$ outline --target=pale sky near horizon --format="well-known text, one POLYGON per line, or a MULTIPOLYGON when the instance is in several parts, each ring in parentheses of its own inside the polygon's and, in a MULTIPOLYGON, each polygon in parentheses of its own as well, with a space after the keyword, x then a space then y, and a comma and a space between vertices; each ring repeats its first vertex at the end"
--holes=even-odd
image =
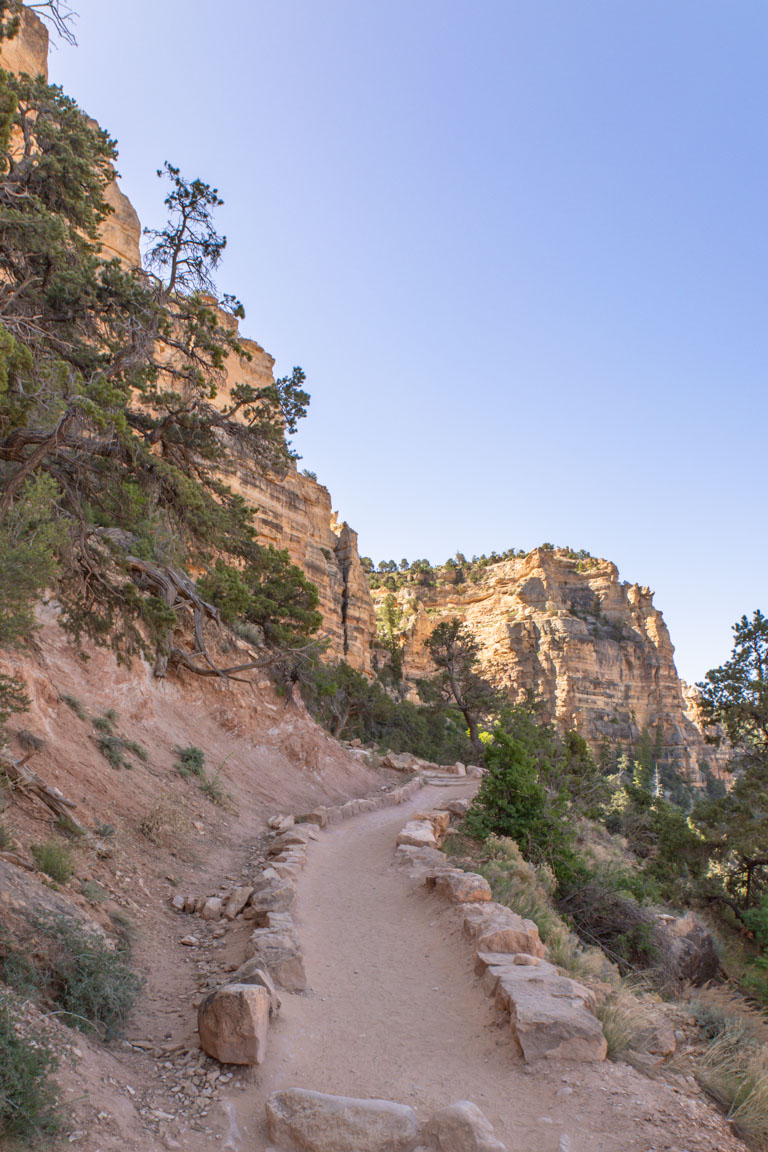
POLYGON ((163 190, 154 173, 166 159, 217 186, 226 202, 218 219, 230 241, 218 284, 243 299, 248 317, 242 329, 275 356, 279 375, 301 364, 313 402, 294 444, 374 560, 485 553, 551 541, 612 559, 624 579, 653 587, 676 646, 679 672, 692 681, 729 656, 732 622, 766 603, 765 455, 768 274, 766 60, 768 9, 763 0, 524 0, 323 0, 238 0, 216 7, 200 0, 73 0, 80 47, 54 50, 50 74, 119 140, 122 185, 147 225, 161 223, 163 190))

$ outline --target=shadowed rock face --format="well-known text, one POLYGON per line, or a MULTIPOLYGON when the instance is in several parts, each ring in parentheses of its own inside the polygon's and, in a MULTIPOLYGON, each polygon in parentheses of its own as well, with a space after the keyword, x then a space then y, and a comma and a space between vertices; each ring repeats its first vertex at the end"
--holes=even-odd
MULTIPOLYGON (((662 726, 665 753, 695 782, 700 782, 700 763, 706 761, 716 770, 725 764, 725 755, 705 743, 697 719, 697 695, 679 679, 674 662, 674 649, 660 611, 653 604, 653 593, 647 588, 620 581, 616 566, 605 560, 576 558, 565 550, 534 550, 525 557, 499 562, 483 570, 479 581, 422 588, 411 584, 397 595, 409 621, 405 644, 404 674, 411 681, 433 673, 425 641, 440 619, 459 615, 478 640, 483 671, 516 702, 532 692, 548 704, 549 718, 564 728, 574 728, 595 747, 606 737, 613 746, 635 742, 643 728, 662 726)), ((377 589, 375 599, 387 593, 377 589)))

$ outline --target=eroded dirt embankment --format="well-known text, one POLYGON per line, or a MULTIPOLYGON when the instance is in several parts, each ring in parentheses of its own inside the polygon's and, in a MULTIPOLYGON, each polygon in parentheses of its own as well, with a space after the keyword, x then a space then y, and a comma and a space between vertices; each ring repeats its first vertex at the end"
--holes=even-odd
MULTIPOLYGON (((75 845, 76 875, 59 895, 105 924, 117 911, 133 940, 136 965, 148 982, 129 1024, 128 1043, 108 1048, 46 1021, 63 1058, 60 1075, 66 1106, 65 1139, 88 1152, 230 1149, 239 1152, 268 1148, 263 1126, 265 1097, 274 1089, 295 1086, 348 1095, 378 1096, 413 1105, 421 1116, 456 1099, 470 1098, 486 1113, 510 1152, 679 1152, 735 1152, 743 1147, 697 1094, 645 1078, 625 1065, 523 1067, 508 1030, 499 1027, 472 970, 472 956, 452 909, 392 866, 395 838, 409 814, 467 794, 471 784, 425 789, 406 805, 359 816, 322 832, 309 847, 307 868, 299 879, 296 915, 310 988, 304 996, 282 993, 282 1014, 270 1032, 266 1064, 253 1070, 220 1069, 197 1054, 196 1007, 208 982, 222 979, 242 962, 250 927, 240 920, 226 926, 174 914, 169 901, 175 891, 211 893, 252 873, 261 852, 266 821, 275 811, 306 811, 317 803, 373 794, 396 777, 371 771, 317 728, 298 705, 277 697, 267 684, 250 687, 154 681, 148 669, 122 669, 103 651, 84 663, 52 624, 40 634, 39 657, 21 664, 34 703, 22 725, 45 742, 33 761, 40 774, 78 802, 78 816, 91 828, 111 826, 106 855, 97 855, 92 838, 75 845), (98 747, 92 720, 113 708, 119 715, 118 730, 147 749, 148 759, 119 770, 109 766, 98 747), (205 799, 194 779, 181 780, 174 768, 177 746, 202 747, 210 771, 219 768, 229 799, 222 808, 205 799), (179 819, 160 831, 156 844, 140 831, 143 813, 169 797, 179 819), (95 901, 82 893, 93 882, 103 887, 107 900, 95 901), (63 697, 81 702, 85 719, 63 697)), ((30 841, 51 834, 48 818, 26 801, 13 802, 2 816, 25 851, 30 841)), ((47 894, 37 877, 24 874, 31 903, 47 894)))

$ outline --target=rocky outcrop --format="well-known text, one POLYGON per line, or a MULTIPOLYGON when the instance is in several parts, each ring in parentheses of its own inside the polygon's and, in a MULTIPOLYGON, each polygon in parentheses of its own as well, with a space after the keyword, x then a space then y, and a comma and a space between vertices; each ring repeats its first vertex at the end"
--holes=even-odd
POLYGON ((33 77, 41 75, 48 80, 48 63, 49 35, 46 25, 35 13, 24 7, 21 12, 21 31, 15 38, 0 41, 0 67, 15 74, 26 74, 33 77))
MULTIPOLYGON (((122 262, 135 268, 141 264, 140 250, 141 226, 137 213, 127 196, 123 193, 116 179, 105 189, 105 198, 112 211, 104 222, 101 230, 102 250, 105 259, 119 258, 122 262)), ((45 23, 33 12, 24 7, 21 13, 21 32, 12 39, 0 41, 0 67, 18 75, 42 76, 48 81, 49 34, 45 23)))
POLYGON ((119 187, 118 181, 114 180, 105 190, 105 198, 112 211, 103 223, 101 229, 102 254, 106 260, 117 258, 130 267, 138 267, 141 263, 140 245, 142 232, 140 220, 132 203, 119 187))
MULTIPOLYGON (((459 574, 434 588, 409 585, 398 594, 408 623, 405 639, 405 676, 412 681, 433 672, 424 643, 438 619, 454 614, 462 617, 479 640, 484 671, 516 701, 531 691, 545 702, 552 719, 565 728, 575 728, 596 747, 606 737, 614 747, 633 744, 643 729, 661 728, 665 752, 694 782, 701 782, 701 764, 723 768, 725 757, 702 741, 696 698, 677 677, 669 634, 648 588, 621 583, 614 564, 564 551, 538 549, 523 557, 502 561, 478 570, 478 581, 458 582, 459 574)), ((267 473, 237 442, 227 442, 222 474, 254 510, 259 540, 287 552, 318 589, 328 656, 370 674, 376 630, 374 605, 359 557, 356 533, 333 512, 329 491, 293 464, 281 475, 267 473)), ((141 228, 133 207, 114 182, 106 193, 114 210, 105 223, 102 236, 104 254, 138 266, 141 228)), ((48 30, 34 14, 24 10, 22 35, 0 45, 0 64, 15 71, 47 74, 48 30)), ((242 340, 251 360, 231 357, 217 403, 225 403, 236 383, 265 389, 274 383, 274 360, 255 340, 242 340)))
MULTIPOLYGON (((328 641, 328 655, 333 659, 344 659, 361 671, 371 670, 370 640, 375 634, 375 617, 367 580, 358 555, 356 533, 332 511, 330 492, 309 475, 300 474, 294 464, 284 475, 268 474, 235 443, 227 443, 224 479, 254 508, 259 541, 285 551, 318 588, 324 636, 328 641)), ((106 190, 105 197, 112 210, 101 229, 102 252, 105 259, 117 258, 132 268, 140 266, 141 225, 135 209, 115 180, 106 190)), ((48 30, 36 14, 24 9, 20 36, 0 43, 0 66, 14 72, 48 76, 48 30)), ((274 360, 257 342, 245 338, 242 342, 251 360, 230 357, 225 380, 216 402, 225 403, 232 387, 243 382, 260 389, 274 385, 274 360)), ((222 313, 222 320, 234 326, 236 321, 222 313)))
MULTIPOLYGON (((322 635, 329 641, 329 658, 345 660, 358 670, 369 672, 371 665, 371 640, 376 630, 374 606, 357 549, 357 534, 333 512, 330 492, 312 476, 299 472, 294 463, 284 474, 267 473, 237 442, 227 444, 226 458, 220 470, 225 480, 255 511, 255 524, 260 542, 288 552, 291 561, 299 566, 318 589, 320 610, 323 617, 322 635)), ((274 359, 254 341, 244 340, 244 344, 251 357, 250 361, 230 359, 225 383, 215 403, 224 403, 232 387, 241 382, 258 389, 274 384, 274 359)))
POLYGON ((701 783, 701 766, 706 762, 716 770, 724 765, 724 755, 705 743, 698 722, 696 695, 678 678, 669 632, 648 588, 620 581, 616 566, 606 560, 579 557, 566 550, 536 549, 525 556, 498 562, 480 570, 478 582, 438 583, 436 587, 407 586, 397 594, 406 620, 404 666, 408 681, 434 674, 426 646, 427 637, 440 619, 459 615, 478 640, 483 671, 517 703, 531 693, 542 700, 551 720, 579 732, 596 748, 604 738, 613 746, 635 744, 643 729, 661 727, 664 752, 693 782, 701 783))

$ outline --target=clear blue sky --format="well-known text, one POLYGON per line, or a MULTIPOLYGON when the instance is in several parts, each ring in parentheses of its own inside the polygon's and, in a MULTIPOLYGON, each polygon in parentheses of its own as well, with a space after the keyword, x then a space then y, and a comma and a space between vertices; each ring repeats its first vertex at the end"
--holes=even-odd
POLYGON ((71 0, 80 13, 79 48, 55 51, 51 74, 119 139, 122 182, 147 225, 162 218, 162 189, 154 173, 165 158, 216 185, 227 202, 219 220, 230 241, 219 285, 244 299, 247 332, 276 356, 279 373, 299 363, 307 373, 313 403, 295 444, 371 557, 443 560, 459 549, 469 555, 548 541, 586 549, 617 562, 622 578, 652 586, 671 631, 681 673, 692 681, 729 655, 733 620, 766 604, 766 366, 768 362, 768 113, 766 105, 766 0, 388 0, 241 0, 216 6, 197 0, 71 0))

